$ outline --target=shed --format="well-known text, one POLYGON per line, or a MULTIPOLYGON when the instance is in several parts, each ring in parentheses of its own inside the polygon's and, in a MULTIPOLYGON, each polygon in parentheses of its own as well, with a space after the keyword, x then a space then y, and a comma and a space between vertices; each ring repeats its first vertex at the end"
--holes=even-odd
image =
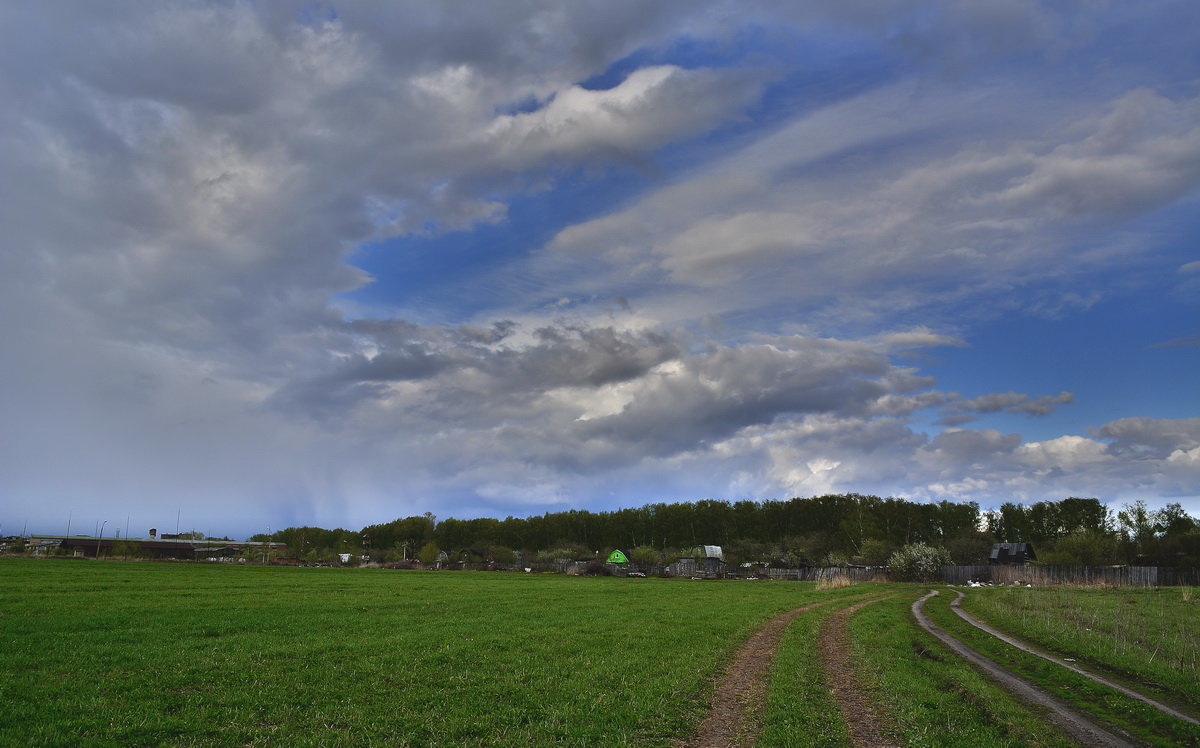
POLYGON ((999 543, 994 544, 989 556, 989 564, 996 565, 1023 565, 1031 561, 1037 561, 1037 556, 1031 543, 1023 542, 999 543))
POLYGON ((689 556, 680 558, 676 563, 671 565, 670 572, 676 575, 683 576, 701 575, 706 576, 723 576, 725 569, 723 550, 721 546, 711 545, 699 545, 692 548, 689 556))

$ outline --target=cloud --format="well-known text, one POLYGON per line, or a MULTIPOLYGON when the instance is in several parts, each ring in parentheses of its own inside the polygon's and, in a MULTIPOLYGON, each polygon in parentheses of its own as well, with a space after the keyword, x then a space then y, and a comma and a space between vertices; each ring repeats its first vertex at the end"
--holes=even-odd
POLYGON ((1071 397, 1003 392, 968 398, 940 390, 921 357, 926 349, 967 344, 971 317, 1018 305, 1068 315, 1103 302, 1103 289, 1066 293, 1056 282, 1139 261, 1155 244, 1111 235, 1195 194, 1198 105, 1168 74, 1132 84, 1122 75, 1076 91, 1057 67, 1044 85, 1013 74, 1103 36, 1071 13, 1024 3, 937 3, 917 14, 906 3, 603 2, 444 3, 370 2, 298 10, 293 4, 172 2, 3 5, 0 9, 0 171, 5 175, 0 210, 1 419, 10 427, 0 458, 0 487, 16 513, 133 505, 150 516, 173 503, 209 510, 231 531, 283 522, 358 525, 425 508, 492 513, 733 493, 754 496, 846 490, 971 498, 1033 496, 1040 490, 1194 495, 1196 436, 1189 420, 1128 419, 1038 443, 984 428, 922 433, 911 422, 939 416, 956 427, 993 412, 1046 414, 1071 397), (470 232, 543 210, 535 198, 600 177, 569 220, 552 214, 515 250, 485 240, 449 260, 466 279, 437 277, 427 290, 419 268, 368 305, 361 293, 373 280, 354 264, 365 247, 407 271, 411 245, 386 240, 470 232), (453 312, 466 297, 480 300, 472 319, 453 312), (1033 303, 1027 285, 1052 286, 1033 303))
POLYGON ((1095 436, 1112 442, 1111 449, 1119 453, 1149 455, 1164 457, 1177 450, 1190 450, 1200 445, 1200 418, 1160 419, 1145 417, 1122 418, 1103 425, 1095 430, 1095 436))
POLYGON ((1046 395, 1036 398, 1024 393, 1009 392, 988 394, 975 398, 957 400, 946 405, 942 410, 948 414, 937 422, 946 425, 960 425, 974 419, 979 414, 1001 412, 1039 416, 1047 415, 1053 412, 1059 405, 1073 403, 1074 395, 1068 392, 1062 392, 1056 395, 1046 395))
MULTIPOLYGON (((1140 88, 1095 106, 1094 114, 1069 120, 1036 91, 989 90, 967 110, 942 98, 943 93, 892 86, 821 108, 793 121, 777 133, 614 214, 563 229, 548 245, 549 251, 601 258, 615 267, 637 267, 639 274, 676 289, 677 297, 700 293, 716 311, 732 313, 787 301, 828 319, 894 314, 899 310, 983 301, 1012 288, 1130 263, 1136 256, 1125 246, 1120 253, 1087 247, 1088 240, 1116 219, 1165 207, 1200 186, 1200 105, 1140 88), (1000 113, 1015 99, 1028 98, 1020 121, 1014 124, 1000 113), (922 134, 936 124, 945 133, 935 150, 922 134), (994 130, 999 121, 1009 122, 1007 132, 994 130)), ((1058 300, 1045 312, 1054 316, 1098 303, 1094 293, 1058 300)))
POLYGON ((1134 214, 1172 201, 1195 189, 1200 176, 1200 103, 1196 100, 1172 100, 1152 90, 1135 89, 1113 102, 1107 111, 1085 126, 1090 132, 1082 139, 1057 146, 1034 160, 1032 168, 994 199, 1021 208, 1062 215, 1085 214, 1115 216, 1134 214))
POLYGON ((485 132, 490 152, 501 162, 510 162, 522 167, 548 160, 580 161, 597 157, 639 160, 665 143, 706 131, 757 100, 761 86, 744 75, 718 71, 688 70, 668 65, 638 69, 613 89, 593 91, 575 85, 558 92, 546 105, 533 112, 502 116, 492 121, 485 132))

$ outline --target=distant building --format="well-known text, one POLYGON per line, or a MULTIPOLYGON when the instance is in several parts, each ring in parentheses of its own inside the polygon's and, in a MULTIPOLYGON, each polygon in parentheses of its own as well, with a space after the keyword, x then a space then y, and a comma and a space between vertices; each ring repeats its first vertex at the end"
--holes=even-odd
POLYGON ((227 560, 241 554, 262 555, 263 560, 273 560, 287 553, 287 545, 280 543, 268 543, 249 541, 175 540, 54 535, 31 535, 31 545, 37 548, 36 553, 44 555, 61 555, 84 557, 132 552, 144 558, 190 560, 227 560))
POLYGON ((1031 561, 1036 561, 1037 557, 1032 544, 1024 542, 1017 543, 998 543, 994 544, 989 556, 989 564, 996 565, 1023 565, 1031 561))
POLYGON ((720 546, 712 545, 700 545, 692 548, 690 556, 680 558, 677 562, 668 567, 669 572, 677 576, 723 576, 725 569, 723 550, 720 546))

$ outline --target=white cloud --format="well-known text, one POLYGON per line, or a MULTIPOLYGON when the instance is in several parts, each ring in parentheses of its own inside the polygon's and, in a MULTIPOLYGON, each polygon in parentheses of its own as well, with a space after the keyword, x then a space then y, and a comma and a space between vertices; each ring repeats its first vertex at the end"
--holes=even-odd
POLYGON ((592 91, 575 85, 559 91, 546 105, 535 111, 499 117, 488 125, 485 138, 494 159, 521 168, 550 159, 576 161, 595 157, 640 159, 667 142, 700 133, 729 118, 758 98, 760 86, 743 75, 701 70, 685 70, 675 66, 658 66, 638 69, 613 89, 592 91))
MULTIPOLYGON (((1062 489, 1107 495, 1195 495, 1198 432, 1191 420, 1127 419, 1100 426, 1094 434, 1033 441, 987 429, 948 429, 933 438, 913 429, 910 417, 1046 412, 1070 397, 996 392, 967 399, 941 390, 911 356, 916 349, 966 344, 947 324, 909 325, 908 310, 1024 302, 1014 288, 1129 260, 1143 245, 1096 242, 1116 211, 1151 211, 1190 195, 1198 180, 1197 103, 1175 88, 1049 94, 1030 83, 954 84, 952 74, 1049 46, 1059 15, 1028 4, 945 4, 921 15, 898 3, 761 4, 603 2, 556 3, 350 3, 331 18, 275 3, 8 4, 0 8, 0 167, 6 189, 0 202, 0 349, 5 357, 0 419, 11 429, 0 455, 0 488, 12 506, 32 512, 138 503, 148 514, 181 502, 224 516, 230 531, 271 522, 363 524, 439 503, 455 512, 681 496, 866 491, 1014 497, 1062 489), (390 316, 337 297, 370 281, 347 261, 363 243, 389 236, 459 231, 506 220, 512 199, 551 188, 563 173, 652 163, 658 151, 733 123, 747 126, 731 140, 705 144, 696 163, 659 175, 660 190, 628 196, 621 210, 562 228, 531 261, 496 266, 481 282, 499 288, 473 319, 439 325, 390 316), (795 72, 742 59, 713 70, 649 63, 603 91, 580 85, 635 53, 652 59, 675 44, 740 42, 735 18, 757 19, 768 40, 879 33, 881 49, 936 72, 848 95, 809 88, 768 126, 752 121, 767 83, 795 72), (921 63, 936 48, 950 61, 921 63)), ((1058 299, 1067 310, 1099 303, 1091 293, 1058 299)), ((395 306, 420 309, 425 299, 403 298, 395 306)))
MULTIPOLYGON (((1200 104, 1139 88, 1111 101, 1089 102, 1093 115, 1066 114, 1035 89, 987 91, 965 108, 958 92, 916 91, 896 85, 804 114, 774 135, 706 167, 612 215, 563 229, 548 245, 550 251, 602 258, 616 268, 638 267, 642 276, 673 286, 677 297, 701 296, 711 311, 733 313, 785 302, 821 314, 823 321, 962 303, 968 297, 983 310, 994 296, 1025 284, 1101 270, 1137 261, 1138 247, 1107 248, 1097 232, 1109 230, 1114 219, 1165 207, 1200 187, 1200 104), (946 133, 934 148, 922 134, 935 126, 946 133), (1022 99, 1022 117, 1014 121, 1004 112, 1022 99)), ((1093 290, 1086 296, 1064 297, 1045 307, 1047 316, 1095 304, 1101 297, 1093 290)), ((591 267, 583 288, 596 283, 591 267)))

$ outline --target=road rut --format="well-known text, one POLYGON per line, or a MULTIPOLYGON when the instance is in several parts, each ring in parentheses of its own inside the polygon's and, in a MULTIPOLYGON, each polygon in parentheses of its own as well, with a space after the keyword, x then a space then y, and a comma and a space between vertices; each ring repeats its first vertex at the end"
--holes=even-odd
POLYGON ((1054 656, 1036 648, 1029 644, 1006 634, 977 619, 966 611, 961 609, 960 604, 964 597, 964 593, 956 590, 956 599, 951 603, 951 607, 958 616, 971 625, 1023 651, 1047 660, 1096 682, 1114 689, 1130 697, 1143 702, 1169 715, 1193 724, 1200 725, 1200 720, 1142 694, 1130 688, 1088 671, 1075 664, 1054 656))
POLYGON ((765 700, 771 664, 780 639, 788 624, 796 617, 815 608, 835 601, 829 600, 808 605, 784 613, 771 620, 752 635, 736 653, 724 676, 717 686, 709 712, 692 737, 675 744, 685 748, 726 748, 732 746, 752 746, 757 739, 762 727, 752 708, 765 700))
POLYGON ((912 604, 912 611, 919 625, 943 642, 955 652, 988 674, 1005 688, 1027 702, 1049 710, 1047 718, 1085 746, 1124 747, 1132 748, 1133 744, 1101 727, 1046 691, 976 652, 935 625, 924 612, 924 602, 939 593, 932 591, 912 604))

